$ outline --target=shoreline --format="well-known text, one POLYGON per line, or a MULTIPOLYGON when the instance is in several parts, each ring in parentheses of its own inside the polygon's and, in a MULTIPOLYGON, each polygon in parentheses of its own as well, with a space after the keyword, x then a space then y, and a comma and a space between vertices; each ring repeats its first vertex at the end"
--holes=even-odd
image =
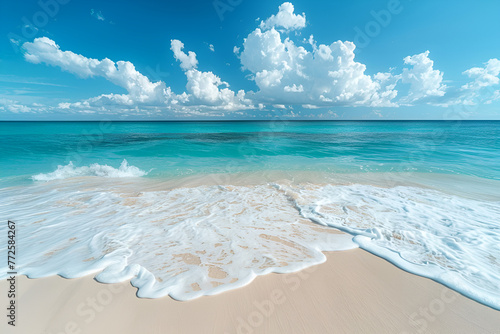
MULTIPOLYGON (((334 331, 340 333, 500 333, 500 312, 467 298, 429 279, 411 274, 360 248, 346 251, 326 252, 327 259, 325 263, 291 274, 271 274, 258 277, 247 286, 211 296, 206 296, 184 302, 176 301, 169 297, 154 299, 143 299, 135 297, 136 289, 128 282, 116 284, 103 284, 96 281, 90 276, 74 279, 65 279, 57 276, 38 279, 29 279, 24 276, 17 276, 18 304, 17 326, 14 330, 4 322, 0 326, 7 333, 133 333, 137 332, 152 333, 325 333, 334 331)), ((0 286, 1 291, 7 291, 7 281, 2 279, 0 286)))

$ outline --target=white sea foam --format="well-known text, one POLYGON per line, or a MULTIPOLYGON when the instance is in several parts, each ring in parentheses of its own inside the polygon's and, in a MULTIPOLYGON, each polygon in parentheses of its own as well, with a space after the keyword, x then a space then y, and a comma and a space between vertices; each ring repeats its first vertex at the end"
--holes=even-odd
POLYGON ((15 220, 24 237, 17 239, 20 252, 18 271, 31 277, 40 277, 59 274, 65 277, 78 277, 92 272, 100 282, 116 282, 130 279, 141 297, 160 297, 168 294, 177 299, 185 300, 216 293, 247 284, 257 276, 272 272, 291 272, 325 261, 322 251, 344 250, 360 246, 416 274, 429 277, 494 308, 500 309, 500 202, 478 201, 423 188, 401 186, 386 188, 369 185, 331 185, 279 183, 247 186, 197 186, 158 191, 121 185, 115 181, 106 179, 91 182, 89 178, 82 181, 63 180, 56 184, 36 183, 29 187, 0 190, 3 200, 0 204, 0 215, 15 220), (351 234, 338 234, 333 226, 351 234))
POLYGON ((0 202, 0 212, 6 217, 14 219, 23 236, 18 239, 18 246, 22 251, 17 261, 18 272, 34 278, 57 274, 66 277, 77 277, 87 274, 100 272, 96 278, 102 282, 116 282, 130 279, 141 297, 160 297, 168 294, 177 299, 185 300, 208 294, 212 294, 247 284, 257 276, 272 272, 291 272, 322 262, 326 259, 321 250, 343 250, 357 247, 349 234, 339 234, 333 229, 319 226, 300 216, 285 195, 266 185, 248 187, 218 186, 204 186, 189 188, 179 188, 167 191, 131 192, 122 188, 109 187, 111 181, 85 182, 81 186, 76 182, 67 180, 54 184, 38 184, 18 190, 0 191, 5 201, 0 202))
POLYGON ((54 172, 43 174, 43 173, 32 176, 33 181, 49 181, 59 179, 64 179, 73 177, 86 176, 108 177, 112 178, 135 177, 140 177, 146 175, 147 173, 134 166, 130 166, 126 160, 124 159, 118 169, 112 167, 107 165, 102 165, 95 163, 89 166, 75 167, 72 162, 65 166, 59 165, 54 172))
POLYGON ((346 186, 316 186, 278 187, 293 198, 303 217, 308 218, 318 223, 338 228, 356 236, 353 240, 362 248, 387 259, 396 265, 410 272, 436 280, 461 293, 500 310, 500 202, 490 201, 478 201, 445 194, 434 190, 414 187, 405 187, 383 188, 357 184, 346 186))

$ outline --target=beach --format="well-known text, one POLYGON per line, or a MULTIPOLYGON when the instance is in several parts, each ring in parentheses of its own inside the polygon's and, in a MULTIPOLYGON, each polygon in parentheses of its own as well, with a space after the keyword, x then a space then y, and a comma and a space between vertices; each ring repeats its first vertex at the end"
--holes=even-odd
MULTIPOLYGON (((35 279, 18 278, 18 316, 15 330, 2 322, 2 333, 138 333, 335 333, 500 333, 500 312, 469 299, 431 280, 405 272, 382 259, 360 249, 338 252, 329 252, 325 263, 295 273, 285 274, 273 274, 257 277, 250 285, 213 296, 205 296, 186 302, 176 301, 169 297, 154 299, 136 298, 136 289, 128 283, 112 284, 100 284, 90 276, 76 279, 65 279, 58 277, 35 279)), ((4 279, 0 284, 0 290, 5 291, 8 283, 4 279)))
POLYGON ((0 235, 9 236, 9 243, 0 244, 0 251, 7 259, 8 247, 15 244, 15 255, 0 265, 1 288, 8 292, 10 271, 17 272, 16 296, 5 299, 16 304, 16 330, 21 333, 338 333, 495 333, 500 327, 500 228, 500 212, 497 125, 478 121, 459 126, 443 122, 317 123, 299 122, 277 125, 271 122, 237 123, 118 123, 90 139, 87 134, 99 132, 101 123, 43 123, 3 125, 4 170, 0 171, 0 215, 11 222, 0 225, 0 235))
POLYGON ((339 1, 295 2, 214 0, 210 1, 106 1, 30 0, 6 2, 1 8, 4 36, 0 62, 0 275, 0 334, 205 334, 427 334, 500 334, 500 49, 498 45, 500 2, 339 1))

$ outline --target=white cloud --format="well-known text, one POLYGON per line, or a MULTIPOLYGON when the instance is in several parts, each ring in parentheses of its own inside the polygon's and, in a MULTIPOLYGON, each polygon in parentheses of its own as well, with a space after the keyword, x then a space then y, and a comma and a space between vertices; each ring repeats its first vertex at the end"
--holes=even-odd
POLYGON ((276 69, 272 70, 268 70, 270 71, 264 69, 261 72, 257 72, 255 77, 255 81, 259 87, 266 89, 267 88, 279 85, 281 82, 282 77, 283 79, 283 75, 282 71, 276 69))
POLYGON ((282 104, 274 104, 273 107, 280 109, 286 109, 286 106, 282 104))
POLYGON ((90 13, 92 17, 96 18, 96 19, 101 21, 105 21, 105 18, 100 10, 99 11, 92 9, 91 9, 90 13))
POLYGON ((365 74, 366 66, 353 60, 355 45, 351 42, 336 41, 329 45, 322 44, 309 51, 301 46, 297 46, 289 37, 282 40, 280 32, 273 28, 266 31, 257 28, 245 38, 240 58, 243 69, 251 72, 259 90, 254 97, 268 103, 312 105, 324 106, 329 105, 357 105, 390 106, 394 103, 390 101, 398 94, 386 81, 365 74))
POLYGON ((279 6, 279 12, 275 15, 273 15, 266 20, 261 22, 260 27, 261 29, 265 30, 273 28, 283 28, 287 30, 294 30, 304 28, 306 24, 306 18, 304 12, 302 15, 298 14, 294 14, 294 8, 293 4, 289 2, 286 2, 279 6))
MULTIPOLYGON (((184 51, 184 44, 176 39, 171 39, 171 49, 186 77, 186 90, 177 95, 164 81, 152 82, 137 70, 131 62, 93 59, 70 51, 64 51, 51 39, 44 37, 22 44, 26 61, 56 66, 83 78, 102 77, 126 90, 126 94, 105 94, 82 101, 59 103, 54 109, 89 113, 96 112, 148 114, 160 113, 166 110, 194 115, 216 111, 221 113, 270 107, 291 109, 295 106, 308 109, 336 106, 357 106, 374 107, 378 114, 381 107, 391 107, 426 103, 438 105, 489 103, 500 98, 500 94, 493 86, 500 83, 500 60, 491 58, 483 67, 475 67, 463 72, 471 81, 460 87, 447 87, 443 82, 444 73, 435 68, 428 51, 403 58, 403 70, 397 74, 394 68, 382 73, 370 73, 365 65, 355 60, 355 46, 353 42, 339 40, 322 44, 311 35, 308 39, 302 38, 297 43, 292 39, 298 36, 284 36, 285 32, 304 28, 306 24, 305 14, 295 14, 293 4, 286 2, 279 6, 278 13, 264 20, 245 38, 242 47, 236 46, 232 49, 240 60, 242 69, 248 72, 246 77, 254 81, 257 89, 253 91, 235 91, 216 73, 200 70, 196 53, 192 51, 184 51), (408 87, 408 92, 405 96, 397 95, 405 91, 408 87)), ((32 111, 39 107, 13 103, 12 112, 32 111)), ((214 45, 206 43, 210 50, 214 52, 214 45)), ((7 106, 2 106, 2 111, 7 111, 7 106)))
POLYGON ((83 78, 99 76, 105 78, 111 82, 127 90, 131 99, 137 102, 150 102, 166 99, 170 93, 163 82, 151 82, 148 78, 137 71, 132 63, 125 61, 114 62, 106 58, 102 60, 88 58, 70 51, 62 51, 58 45, 52 40, 46 37, 37 38, 32 42, 27 42, 23 44, 26 60, 33 63, 44 63, 53 66, 58 66, 64 70, 75 74, 83 78))
POLYGON ((187 81, 186 90, 194 97, 193 101, 188 101, 192 105, 200 104, 210 106, 218 106, 222 109, 228 110, 245 109, 251 107, 251 101, 247 99, 243 90, 240 90, 237 94, 228 88, 229 84, 223 81, 216 75, 212 72, 203 72, 196 69, 197 62, 195 53, 191 51, 186 54, 180 50, 184 47, 183 43, 177 40, 172 40, 172 48, 175 58, 181 61, 181 68, 185 70, 187 81), (226 86, 220 90, 219 86, 226 86))
POLYGON ((221 92, 218 87, 222 85, 226 85, 228 83, 222 82, 220 78, 211 72, 203 72, 193 69, 186 72, 187 80, 188 78, 187 89, 191 93, 200 100, 209 103, 214 103, 218 101, 221 97, 221 92))
POLYGON ((30 113, 35 111, 39 108, 33 108, 26 105, 22 104, 18 101, 10 99, 2 98, 0 98, 0 112, 8 112, 17 114, 20 113, 30 113))
POLYGON ((490 98, 484 103, 486 104, 491 104, 492 102, 500 99, 500 90, 495 90, 497 91, 494 91, 490 98))
POLYGON ((291 85, 293 86, 285 86, 284 89, 285 92, 294 92, 299 93, 304 92, 304 89, 302 85, 300 83, 298 86, 295 84, 291 85))
POLYGON ((431 97, 441 97, 445 95, 447 86, 442 83, 443 79, 443 72, 433 69, 434 62, 429 57, 429 51, 404 58, 404 63, 413 67, 411 68, 404 68, 401 77, 402 82, 411 85, 407 97, 403 99, 404 102, 411 103, 431 97))
POLYGON ((83 78, 100 76, 127 90, 128 94, 105 94, 82 101, 73 103, 59 103, 58 108, 63 110, 72 109, 89 112, 95 109, 99 111, 114 110, 128 111, 135 108, 139 105, 144 109, 158 107, 165 109, 187 111, 194 110, 192 107, 209 110, 234 110, 251 108, 251 101, 245 97, 245 91, 234 92, 227 88, 228 84, 211 72, 201 72, 195 69, 197 62, 195 53, 191 51, 187 54, 182 51, 183 43, 177 40, 172 40, 172 48, 175 57, 181 61, 181 66, 185 71, 187 78, 187 91, 176 95, 163 81, 153 82, 136 70, 132 63, 125 61, 114 62, 106 58, 102 60, 93 59, 68 51, 62 51, 54 41, 45 36, 23 44, 26 60, 33 63, 43 63, 53 66, 57 66, 64 70, 75 74, 83 78), (226 88, 218 89, 224 84, 226 88))
POLYGON ((500 72, 500 61, 497 59, 490 59, 483 68, 475 67, 467 70, 462 73, 474 80, 461 88, 466 89, 477 90, 486 87, 494 85, 499 84, 500 80, 498 76, 499 76, 500 72))
POLYGON ((293 12, 293 6, 289 3, 284 3, 277 14, 264 21, 244 39, 242 50, 239 56, 243 70, 248 70, 259 89, 252 98, 268 103, 331 106, 337 105, 382 107, 395 106, 402 104, 410 105, 414 103, 438 103, 437 99, 445 95, 447 86, 443 84, 443 72, 434 68, 434 63, 429 57, 429 51, 404 58, 404 64, 408 65, 401 74, 385 73, 367 74, 365 65, 355 60, 355 44, 348 41, 336 41, 330 44, 319 44, 312 35, 307 39, 302 39, 303 46, 296 45, 290 37, 283 38, 280 32, 274 27, 296 28, 305 26, 305 16, 299 18, 293 12), (397 99, 398 92, 397 83, 409 86, 408 95, 397 99), (292 22, 302 22, 293 25, 292 22))
POLYGON ((187 70, 198 67, 197 66, 198 62, 196 58, 196 54, 190 50, 187 54, 182 51, 183 47, 184 49, 184 45, 181 41, 174 39, 172 40, 171 41, 171 49, 174 53, 174 55, 175 59, 181 62, 181 65, 180 65, 183 70, 187 70))
POLYGON ((500 61, 494 58, 485 63, 484 67, 473 67, 463 72, 463 74, 469 77, 471 81, 463 85, 456 95, 456 97, 447 102, 448 105, 457 104, 469 105, 470 106, 482 103, 486 104, 490 104, 500 98, 499 95, 498 90, 495 90, 493 86, 498 85, 500 81, 499 77, 500 73, 500 61))
POLYGON ((25 51, 24 56, 27 61, 38 64, 43 62, 49 65, 58 66, 65 70, 84 78, 94 75, 90 67, 95 67, 99 61, 97 60, 84 57, 69 51, 61 51, 58 45, 52 40, 46 37, 40 37, 42 38, 37 38, 32 42, 27 42, 22 45, 25 51))

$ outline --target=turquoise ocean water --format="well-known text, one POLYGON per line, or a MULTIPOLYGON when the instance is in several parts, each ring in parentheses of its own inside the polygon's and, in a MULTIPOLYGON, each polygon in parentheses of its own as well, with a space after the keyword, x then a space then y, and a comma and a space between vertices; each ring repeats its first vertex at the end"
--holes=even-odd
POLYGON ((267 122, 0 122, 0 191, 4 201, 0 205, 1 218, 15 220, 24 231, 19 271, 32 277, 60 274, 65 277, 76 277, 92 273, 102 282, 129 280, 139 288, 138 296, 159 297, 168 294, 177 299, 189 299, 226 290, 247 284, 256 276, 272 272, 290 272, 324 261, 323 251, 360 247, 380 256, 411 272, 431 278, 489 306, 500 310, 500 122, 486 121, 300 122, 271 121, 267 122), (329 233, 333 227, 349 233, 342 237, 329 233))
POLYGON ((130 164, 145 170, 151 170, 147 177, 175 176, 202 173, 237 172, 272 169, 279 170, 318 170, 345 173, 405 171, 470 175, 491 179, 500 179, 500 122, 489 121, 449 122, 416 121, 372 122, 295 122, 276 121, 270 122, 0 122, 1 178, 51 172, 59 165, 65 165, 71 161, 76 165, 88 165, 93 163, 119 165, 125 158, 130 164))

